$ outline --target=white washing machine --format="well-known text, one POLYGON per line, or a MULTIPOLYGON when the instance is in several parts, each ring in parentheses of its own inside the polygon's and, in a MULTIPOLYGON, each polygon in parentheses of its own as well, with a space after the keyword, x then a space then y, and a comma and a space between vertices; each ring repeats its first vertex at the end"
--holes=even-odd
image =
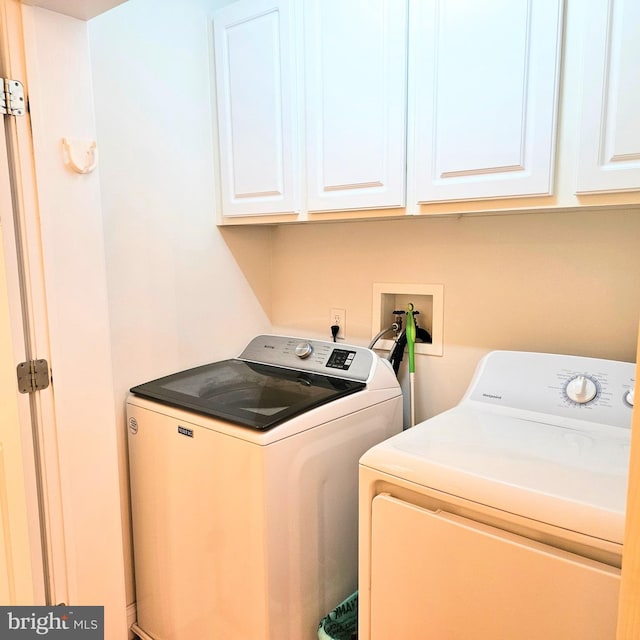
POLYGON ((359 639, 534 640, 614 640, 615 634, 623 536, 635 365, 573 356, 500 351, 488 354, 482 361, 464 398, 456 407, 372 448, 360 460, 360 550, 359 639))
POLYGON ((402 394, 390 365, 366 348, 277 336, 257 336, 237 358, 211 364, 134 387, 127 403, 137 610, 136 634, 155 640, 315 640, 320 618, 357 588, 357 491, 358 459, 368 448, 402 430, 402 394))

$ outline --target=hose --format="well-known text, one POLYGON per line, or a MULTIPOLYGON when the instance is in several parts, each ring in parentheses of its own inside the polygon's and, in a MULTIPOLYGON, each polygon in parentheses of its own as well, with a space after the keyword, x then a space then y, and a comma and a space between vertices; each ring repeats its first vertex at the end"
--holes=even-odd
POLYGON ((393 327, 388 327, 379 332, 372 340, 368 346, 369 349, 373 349, 375 345, 382 336, 394 330, 393 327))

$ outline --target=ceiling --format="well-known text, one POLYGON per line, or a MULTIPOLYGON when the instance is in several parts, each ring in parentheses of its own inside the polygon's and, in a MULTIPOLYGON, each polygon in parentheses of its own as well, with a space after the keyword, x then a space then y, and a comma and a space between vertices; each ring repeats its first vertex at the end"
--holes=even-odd
POLYGON ((50 10, 71 16, 83 20, 88 20, 126 1, 127 0, 22 0, 23 4, 41 7, 50 10))

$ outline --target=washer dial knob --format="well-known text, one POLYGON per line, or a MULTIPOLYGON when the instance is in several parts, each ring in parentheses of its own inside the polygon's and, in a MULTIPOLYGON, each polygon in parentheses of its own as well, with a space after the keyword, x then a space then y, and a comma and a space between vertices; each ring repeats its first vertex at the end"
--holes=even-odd
POLYGON ((295 349, 295 353, 299 358, 304 359, 310 356, 313 352, 313 348, 311 344, 307 342, 301 342, 296 345, 295 349))
POLYGON ((596 398, 598 391, 598 387, 595 381, 590 377, 583 375, 578 375, 571 379, 566 385, 565 390, 567 397, 572 401, 578 404, 585 404, 596 398))

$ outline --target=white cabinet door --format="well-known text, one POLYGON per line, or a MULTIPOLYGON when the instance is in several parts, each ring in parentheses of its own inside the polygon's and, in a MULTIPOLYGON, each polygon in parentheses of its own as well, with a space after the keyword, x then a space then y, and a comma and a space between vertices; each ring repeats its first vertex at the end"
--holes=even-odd
POLYGON ((307 180, 307 203, 310 211, 361 208, 394 207, 404 206, 405 160, 407 2, 403 0, 305 0, 305 49, 307 180))
POLYGON ((413 173, 413 200, 421 202, 509 197, 552 193, 553 180, 562 8, 562 0, 483 0, 471 3, 464 0, 415 0, 410 6, 410 85, 409 166, 413 173))
POLYGON ((244 0, 220 9, 214 16, 214 33, 222 212, 224 216, 251 215, 292 212, 297 209, 296 194, 296 149, 297 141, 293 25, 290 0, 244 0))
POLYGON ((593 0, 585 4, 586 14, 583 56, 583 98, 578 159, 577 193, 613 191, 640 190, 640 3, 636 0, 593 0))

